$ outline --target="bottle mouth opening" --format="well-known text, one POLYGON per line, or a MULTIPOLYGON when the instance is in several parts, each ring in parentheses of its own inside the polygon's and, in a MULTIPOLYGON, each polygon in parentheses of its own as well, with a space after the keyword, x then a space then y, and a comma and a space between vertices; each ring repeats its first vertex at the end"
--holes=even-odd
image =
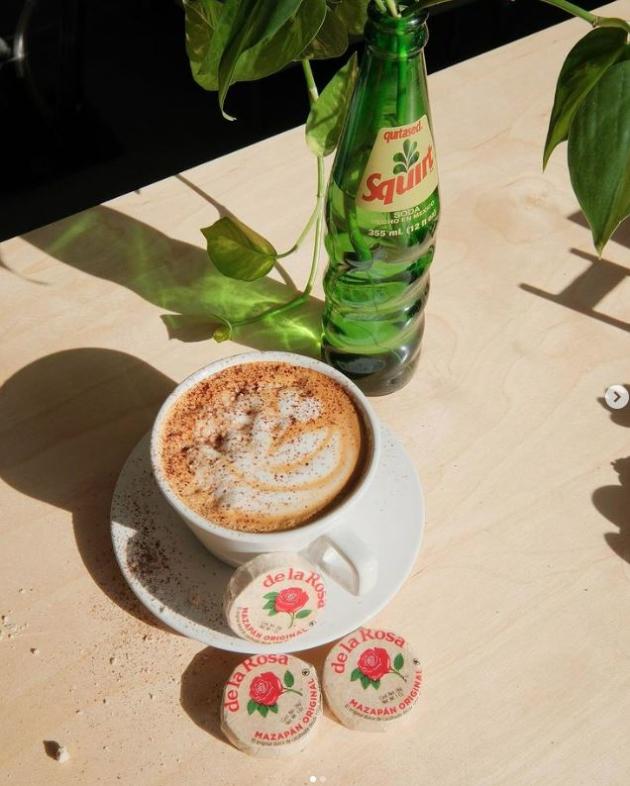
POLYGON ((428 11, 423 8, 419 0, 399 0, 398 5, 400 16, 396 18, 389 13, 383 13, 373 0, 368 5, 368 15, 371 23, 377 26, 378 28, 392 32, 411 32, 422 26, 426 22, 428 15, 428 11))

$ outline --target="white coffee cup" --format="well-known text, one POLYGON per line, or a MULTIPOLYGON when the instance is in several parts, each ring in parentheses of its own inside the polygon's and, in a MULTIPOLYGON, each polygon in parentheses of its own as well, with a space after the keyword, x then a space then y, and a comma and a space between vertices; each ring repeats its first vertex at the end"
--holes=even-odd
POLYGON ((194 373, 177 386, 161 407, 153 426, 151 438, 151 461, 156 482, 167 501, 206 548, 221 560, 233 566, 238 566, 260 554, 272 552, 298 552, 353 594, 361 595, 369 591, 376 581, 377 569, 376 557, 360 537, 360 528, 353 528, 353 508, 374 479, 381 452, 381 435, 379 422, 367 400, 355 384, 339 372, 318 360, 292 353, 277 351, 265 351, 241 354, 216 361, 194 373), (347 496, 331 510, 309 522, 292 529, 267 533, 256 533, 231 529, 212 522, 188 507, 171 488, 162 466, 161 436, 164 420, 177 400, 192 387, 229 367, 260 362, 280 362, 315 370, 337 381, 352 398, 363 420, 367 444, 367 448, 363 473, 347 496))

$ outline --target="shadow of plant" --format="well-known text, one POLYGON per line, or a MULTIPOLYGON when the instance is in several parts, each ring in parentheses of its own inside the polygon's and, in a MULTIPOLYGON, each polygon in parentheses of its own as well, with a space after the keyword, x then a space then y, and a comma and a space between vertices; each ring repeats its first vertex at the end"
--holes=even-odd
MULTIPOLYGON (((609 416, 611 421, 618 425, 625 427, 630 427, 630 405, 624 407, 616 410, 609 408, 604 397, 602 396, 597 399, 601 406, 605 409, 609 416)), ((623 385, 630 392, 630 382, 623 385)))
POLYGON ((590 263, 590 266, 580 273, 559 293, 550 293, 526 283, 522 283, 518 286, 523 290, 587 316, 630 333, 630 323, 612 316, 598 309, 597 306, 618 286, 622 285, 630 276, 630 269, 606 259, 600 259, 596 255, 572 248, 571 254, 590 263))
POLYGON ((604 537, 609 546, 621 557, 630 563, 630 456, 612 461, 612 468, 618 473, 619 485, 611 485, 599 488, 594 491, 592 499, 597 510, 610 521, 619 528, 619 532, 606 533, 604 537))
MULTIPOLYGON (((171 313, 162 316, 170 337, 185 341, 198 341, 210 338, 217 323, 211 315, 224 316, 231 320, 241 320, 274 305, 286 302, 297 292, 295 287, 284 271, 282 281, 263 279, 252 282, 235 281, 224 276, 213 266, 202 248, 172 239, 153 227, 105 206, 99 206, 23 235, 26 241, 66 264, 84 272, 126 287, 151 303, 171 313)), ((279 349, 312 355, 319 355, 321 301, 311 297, 306 303, 276 317, 234 330, 234 340, 257 349, 279 349)), ((213 202, 221 213, 225 208, 213 202)))
MULTIPOLYGON (((630 220, 625 220, 616 229, 611 238, 610 242, 614 243, 618 243, 626 248, 630 248, 630 220)), ((568 219, 590 231, 590 226, 584 215, 580 210, 568 216, 568 219)))
MULTIPOLYGON (((606 533, 604 537, 609 546, 622 558, 630 563, 630 456, 612 461, 611 466, 618 473, 619 485, 610 485, 599 488, 594 491, 592 497, 593 504, 601 514, 619 528, 619 532, 606 533)), ((630 428, 630 405, 616 411, 609 408, 604 398, 600 397, 598 401, 608 414, 613 422, 623 427, 630 428)), ((630 391, 630 382, 623 385, 630 391)))

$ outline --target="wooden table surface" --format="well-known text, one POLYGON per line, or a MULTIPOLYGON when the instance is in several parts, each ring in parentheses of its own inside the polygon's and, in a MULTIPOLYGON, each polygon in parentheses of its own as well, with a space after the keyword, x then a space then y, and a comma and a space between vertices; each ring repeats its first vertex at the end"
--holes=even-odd
MULTIPOLYGON (((289 784, 422 784, 489 786, 626 786, 630 781, 630 408, 612 413, 601 399, 608 384, 629 382, 630 223, 626 223, 598 262, 569 184, 563 148, 541 173, 542 148, 557 74, 564 56, 588 27, 573 20, 431 76, 430 86, 444 203, 422 361, 411 385, 373 405, 410 451, 423 480, 429 508, 424 545, 410 579, 374 622, 405 634, 415 646, 425 667, 424 695, 410 725, 385 737, 349 731, 326 715, 318 738, 304 754, 282 762, 253 760, 224 742, 217 725, 219 686, 236 659, 174 634, 150 620, 129 593, 112 559, 107 511, 119 469, 174 383, 211 360, 252 347, 316 352, 320 291, 307 307, 277 327, 240 333, 235 342, 215 344, 200 313, 235 307, 236 286, 208 268, 199 229, 230 210, 262 230, 280 248, 288 247, 309 214, 315 169, 300 128, 2 244, 2 386, 0 397, 1 554, 0 625, 2 720, 0 782, 15 784, 289 784), (66 744, 72 759, 62 765, 45 755, 45 739, 66 744)), ((241 303, 282 300, 307 273, 309 250, 286 262, 286 280, 246 286, 241 303)), ((610 5, 608 13, 628 16, 628 1, 610 5)), ((318 665, 327 648, 303 654, 318 665)))

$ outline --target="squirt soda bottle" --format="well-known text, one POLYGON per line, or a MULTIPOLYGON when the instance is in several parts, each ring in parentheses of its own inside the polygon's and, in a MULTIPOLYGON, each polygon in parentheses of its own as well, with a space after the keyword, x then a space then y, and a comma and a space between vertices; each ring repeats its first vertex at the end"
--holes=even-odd
POLYGON ((323 316, 322 353, 324 360, 354 380, 367 395, 383 395, 401 388, 411 378, 419 359, 429 287, 429 272, 435 249, 435 238, 440 210, 437 167, 432 132, 423 49, 427 40, 426 13, 420 10, 416 2, 399 2, 400 18, 384 13, 371 1, 365 32, 365 51, 328 185, 326 210, 328 266, 324 279, 325 305, 323 316))

